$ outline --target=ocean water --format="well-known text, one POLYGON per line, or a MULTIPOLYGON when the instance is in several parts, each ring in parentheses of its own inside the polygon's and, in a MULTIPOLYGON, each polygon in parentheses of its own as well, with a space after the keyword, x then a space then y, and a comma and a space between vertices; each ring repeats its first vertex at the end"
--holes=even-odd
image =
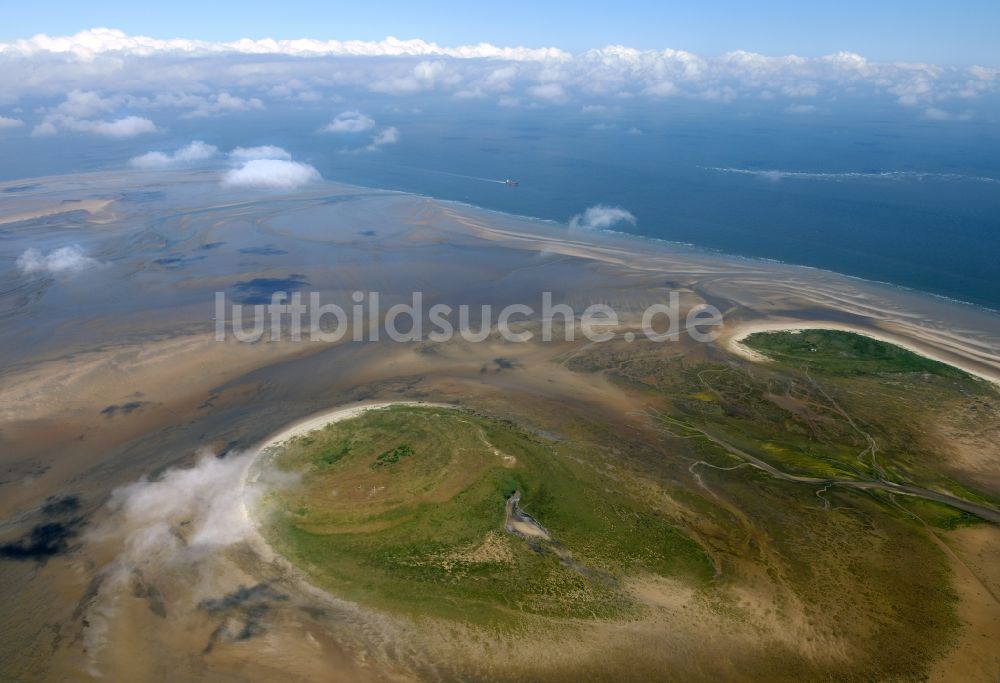
POLYGON ((911 288, 1000 310, 1000 126, 994 121, 931 121, 893 103, 873 110, 864 103, 842 103, 839 110, 795 116, 775 108, 683 102, 586 114, 578 106, 539 110, 426 100, 401 104, 383 100, 294 108, 217 119, 169 121, 164 136, 140 140, 103 142, 88 138, 35 139, 26 137, 0 139, 0 176, 7 179, 124 166, 130 156, 153 149, 171 150, 197 138, 226 149, 238 145, 277 144, 317 167, 327 179, 418 193, 517 214, 564 222, 596 203, 627 208, 637 221, 615 229, 740 255, 806 265, 911 288), (323 135, 315 131, 341 109, 359 108, 401 132, 400 142, 371 153, 363 137, 323 135), (508 176, 521 182, 516 189, 494 182, 508 176))

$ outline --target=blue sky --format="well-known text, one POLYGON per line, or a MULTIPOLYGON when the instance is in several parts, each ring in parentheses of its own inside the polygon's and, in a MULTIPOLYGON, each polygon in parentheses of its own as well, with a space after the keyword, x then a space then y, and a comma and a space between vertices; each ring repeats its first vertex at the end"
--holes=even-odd
POLYGON ((809 57, 847 50, 881 61, 902 60, 961 65, 975 64, 1000 65, 1000 2, 983 0, 956 2, 838 0, 824 2, 780 0, 753 3, 734 0, 715 2, 582 2, 503 0, 477 3, 440 0, 368 2, 344 2, 289 0, 283 2, 179 0, 156 5, 133 0, 101 1, 52 0, 33 3, 6 3, 0 41, 37 34, 64 35, 99 26, 119 28, 128 33, 164 38, 179 37, 218 41, 243 37, 377 39, 390 35, 402 38, 420 38, 449 46, 485 41, 500 45, 555 46, 575 52, 616 43, 643 49, 671 47, 711 56, 739 48, 771 55, 793 53, 809 57))

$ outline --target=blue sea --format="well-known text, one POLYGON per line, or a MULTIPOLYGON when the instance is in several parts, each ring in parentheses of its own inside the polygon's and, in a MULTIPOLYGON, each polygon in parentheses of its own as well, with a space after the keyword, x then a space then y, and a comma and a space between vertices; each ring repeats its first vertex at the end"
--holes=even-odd
POLYGON ((43 139, 21 136, 0 138, 0 176, 4 179, 122 167, 130 156, 154 149, 172 150, 197 138, 226 149, 239 145, 277 144, 318 169, 327 179, 418 193, 561 223, 596 204, 624 207, 637 221, 617 227, 624 231, 728 253, 812 266, 919 290, 1000 310, 1000 128, 995 121, 931 121, 893 103, 874 110, 862 103, 843 103, 838 110, 796 115, 775 108, 683 102, 594 113, 568 107, 539 110, 428 100, 401 110, 388 99, 338 106, 293 107, 220 119, 179 119, 167 122, 165 135, 113 142, 78 136, 43 139), (400 131, 400 142, 371 153, 363 149, 364 141, 315 132, 341 109, 358 108, 400 131), (491 182, 509 177, 519 181, 519 188, 491 182))

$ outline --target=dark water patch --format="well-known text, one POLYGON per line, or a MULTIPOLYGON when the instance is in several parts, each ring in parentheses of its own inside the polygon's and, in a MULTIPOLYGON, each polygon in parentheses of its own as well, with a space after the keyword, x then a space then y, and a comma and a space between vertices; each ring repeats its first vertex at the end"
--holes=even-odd
POLYGON ((162 257, 154 260, 153 263, 171 270, 183 268, 193 263, 204 259, 206 257, 201 255, 193 256, 172 255, 170 256, 162 257))
POLYGON ((480 369, 480 374, 492 373, 497 374, 506 370, 514 370, 523 366, 516 360, 503 357, 497 357, 490 363, 483 364, 480 369))
POLYGON ((70 548, 70 541, 77 536, 83 521, 83 517, 78 517, 65 522, 48 522, 37 524, 23 537, 15 541, 0 544, 0 559, 7 559, 17 561, 33 561, 43 564, 52 557, 66 553, 70 548))
POLYGON ((110 405, 101 410, 100 413, 110 418, 118 414, 128 415, 137 410, 149 404, 149 402, 143 401, 132 401, 122 404, 116 404, 110 405))
POLYGON ((245 254, 268 256, 284 255, 289 251, 278 248, 272 245, 264 245, 262 246, 241 248, 238 252, 245 254))
POLYGON ((373 237, 377 235, 376 231, 369 229, 367 230, 360 231, 356 234, 363 236, 369 237, 373 237))
POLYGON ((162 595, 158 588, 148 583, 145 579, 141 570, 135 569, 132 575, 132 591, 135 598, 145 600, 151 612, 157 616, 165 619, 167 615, 166 605, 162 595))
POLYGON ((212 633, 204 649, 203 654, 211 652, 219 641, 242 642, 264 633, 263 621, 273 604, 288 600, 288 596, 277 591, 265 582, 247 587, 242 585, 235 591, 217 599, 206 599, 199 602, 197 608, 211 615, 220 617, 224 620, 212 633))
POLYGON ((165 191, 127 191, 121 196, 121 201, 136 203, 140 203, 151 202, 166 199, 167 195, 165 191))
POLYGON ((276 292, 288 292, 299 291, 309 283, 305 275, 293 273, 284 278, 256 278, 236 283, 232 288, 234 301, 243 304, 267 304, 271 302, 272 295, 276 292))
POLYGON ((42 506, 41 513, 47 517, 59 517, 75 513, 80 509, 81 505, 80 498, 76 495, 70 495, 49 497, 42 506))

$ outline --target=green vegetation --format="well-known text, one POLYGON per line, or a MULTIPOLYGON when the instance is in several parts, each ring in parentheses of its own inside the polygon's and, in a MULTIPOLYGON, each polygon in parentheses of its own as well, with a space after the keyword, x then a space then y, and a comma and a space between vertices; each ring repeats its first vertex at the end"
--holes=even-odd
MULTIPOLYGON (((993 448, 1000 397, 990 385, 959 371, 874 340, 838 331, 753 336, 748 343, 774 360, 757 364, 720 357, 715 349, 615 342, 585 347, 564 363, 572 371, 605 374, 623 411, 612 419, 531 396, 509 409, 535 431, 471 412, 404 405, 376 410, 297 439, 275 454, 272 465, 301 475, 295 487, 276 491, 265 502, 265 534, 277 550, 333 594, 397 614, 444 620, 446 630, 473 627, 476 639, 497 632, 531 641, 583 621, 617 622, 629 634, 691 628, 685 617, 719 625, 719 633, 754 634, 750 678, 796 680, 923 680, 960 628, 949 560, 940 541, 964 526, 984 523, 968 513, 917 497, 829 484, 831 479, 912 484, 996 507, 997 498, 959 465, 978 448, 993 448), (508 524, 514 494, 525 517, 508 524), (830 652, 846 652, 831 679, 830 652), (776 468, 778 474, 748 464, 758 460, 776 468), (667 588, 649 578, 671 577, 667 588), (961 454, 951 434, 962 434, 961 454)), ((623 648, 622 672, 653 661, 623 648)))
POLYGON ((375 469, 398 463, 402 457, 409 457, 413 455, 413 449, 407 444, 402 444, 384 452, 378 455, 374 462, 371 463, 370 468, 375 469))
MULTIPOLYGON (((749 465, 749 455, 788 475, 830 480, 889 481, 932 489, 997 508, 1000 498, 976 476, 979 455, 996 449, 1000 396, 993 386, 966 373, 883 342, 847 332, 808 330, 798 333, 769 333, 749 336, 745 344, 772 359, 766 364, 720 358, 712 349, 614 343, 591 346, 565 363, 577 372, 599 372, 642 403, 663 434, 661 469, 683 478, 675 462, 684 462, 695 481, 684 493, 671 493, 698 514, 693 530, 723 566, 723 576, 768 576, 774 593, 806 614, 799 636, 803 642, 835 641, 850 649, 852 662, 837 666, 836 680, 926 680, 932 661, 947 650, 959 628, 949 560, 934 536, 985 521, 939 502, 872 489, 861 491, 809 481, 790 481, 749 465)), ((727 619, 753 619, 728 602, 727 619)), ((804 680, 834 680, 826 673, 798 676, 804 680)))
POLYGON ((641 501, 615 490, 580 459, 588 452, 588 444, 549 442, 507 423, 458 410, 399 406, 371 411, 293 441, 273 459, 278 468, 303 475, 298 486, 274 493, 265 503, 274 514, 264 533, 270 542, 318 583, 339 595, 385 609, 416 615, 432 615, 499 626, 521 614, 582 618, 628 618, 637 608, 624 585, 629 576, 652 574, 677 577, 699 586, 714 573, 702 548, 641 501), (551 540, 512 533, 505 529, 506 501, 515 491, 520 493, 520 507, 551 533, 551 540))
MULTIPOLYGON (((861 335, 831 330, 806 330, 799 332, 773 332, 751 335, 744 343, 775 360, 771 363, 738 365, 677 358, 664 359, 658 349, 625 349, 607 345, 574 362, 571 367, 585 371, 605 370, 618 384, 661 399, 664 407, 658 418, 670 434, 703 441, 701 453, 707 460, 731 464, 732 457, 719 442, 744 451, 790 474, 823 478, 883 479, 925 487, 978 502, 1000 505, 998 498, 978 489, 972 481, 960 481, 943 464, 942 454, 950 445, 931 428, 946 419, 970 423, 1000 407, 1000 397, 991 385, 952 367, 861 335)), ((984 426, 972 424, 964 431, 974 435, 984 426)), ((984 437, 981 448, 993 448, 989 439, 984 437)))
POLYGON ((971 379, 968 374, 952 366, 922 356, 897 346, 866 336, 845 331, 827 330, 804 330, 798 331, 763 332, 750 335, 743 341, 744 345, 768 357, 786 364, 805 366, 815 371, 842 376, 875 375, 890 373, 926 373, 953 379, 971 379))

